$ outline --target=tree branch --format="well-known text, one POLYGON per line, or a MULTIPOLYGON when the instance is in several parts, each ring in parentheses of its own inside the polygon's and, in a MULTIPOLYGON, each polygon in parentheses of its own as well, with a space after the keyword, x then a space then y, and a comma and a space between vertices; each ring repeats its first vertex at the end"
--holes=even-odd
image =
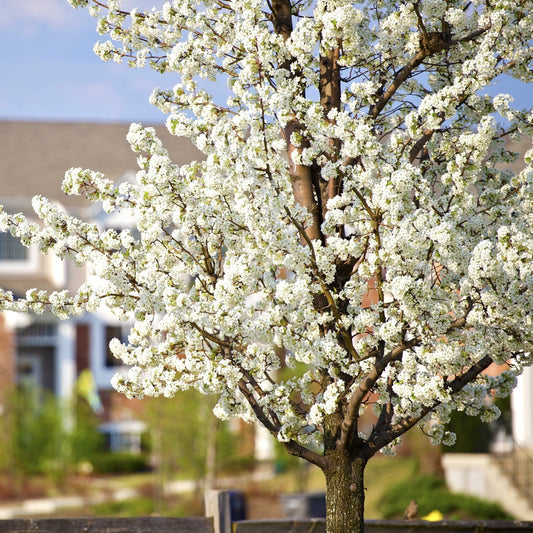
MULTIPOLYGON (((254 412, 255 415, 259 421, 276 439, 281 428, 278 420, 274 421, 269 418, 263 410, 252 393, 248 388, 246 381, 242 378, 239 382, 238 386, 240 391, 243 395, 254 412)), ((308 449, 291 439, 287 442, 282 443, 291 455, 301 457, 323 469, 326 464, 325 458, 319 454, 308 449)))
MULTIPOLYGON (((417 338, 398 345, 385 356, 377 360, 373 367, 357 388, 350 399, 344 418, 341 425, 341 435, 337 447, 348 450, 354 436, 357 420, 359 417, 359 409, 364 399, 370 392, 379 379, 386 367, 393 361, 400 359, 405 350, 409 349, 415 346, 419 343, 419 339, 417 338)), ((379 355, 377 348, 372 355, 376 357, 379 355)))
MULTIPOLYGON (((368 451, 371 452, 368 458, 375 454, 380 449, 390 443, 413 427, 431 412, 435 410, 443 402, 437 401, 429 406, 423 406, 419 414, 415 416, 405 418, 401 420, 389 429, 389 431, 375 431, 368 441, 368 451)), ((456 394, 468 384, 472 382, 485 370, 493 363, 493 359, 487 355, 467 370, 450 381, 446 384, 446 388, 450 390, 452 394, 456 394)))
POLYGON ((442 51, 456 44, 473 40, 487 31, 490 27, 486 27, 475 31, 464 37, 456 40, 450 39, 448 35, 443 34, 440 32, 428 32, 422 31, 420 49, 398 73, 389 87, 371 108, 368 115, 372 118, 376 118, 393 96, 399 88, 408 78, 413 71, 423 62, 425 58, 442 51))

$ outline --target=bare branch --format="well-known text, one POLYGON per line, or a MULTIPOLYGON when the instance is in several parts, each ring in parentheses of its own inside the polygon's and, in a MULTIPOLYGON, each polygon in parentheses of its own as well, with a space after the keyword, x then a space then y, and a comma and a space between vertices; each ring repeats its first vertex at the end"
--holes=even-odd
MULTIPOLYGON (((387 365, 394 361, 401 359, 402 354, 407 350, 415 346, 420 342, 418 337, 397 346, 385 356, 377 360, 374 366, 364 379, 363 379, 350 399, 344 418, 341 425, 341 436, 338 444, 340 449, 348 449, 353 439, 357 420, 359 417, 359 409, 364 399, 370 392, 381 376, 387 365)), ((378 349, 373 350, 373 356, 378 357, 378 349)))
MULTIPOLYGON (((374 431, 368 442, 370 457, 380 449, 390 443, 413 427, 427 416, 431 412, 435 410, 443 402, 437 401, 429 406, 423 406, 418 415, 402 419, 387 430, 384 426, 381 431, 374 431)), ((487 355, 461 374, 457 376, 446 384, 446 388, 450 390, 453 395, 458 392, 468 384, 472 382, 495 361, 487 355)))
POLYGON ((428 57, 434 54, 442 51, 456 44, 471 41, 488 31, 489 27, 485 27, 475 31, 464 37, 456 40, 450 39, 438 32, 426 32, 421 39, 421 48, 398 73, 389 87, 369 111, 370 118, 376 118, 391 99, 398 89, 408 78, 415 69, 428 57))
MULTIPOLYGON (((252 392, 249 389, 243 378, 239 382, 239 389, 254 412, 257 418, 261 423, 276 439, 281 428, 277 420, 272 420, 258 403, 252 392)), ((293 440, 282 443, 291 455, 301 457, 323 469, 326 464, 325 458, 319 454, 308 449, 293 440)))

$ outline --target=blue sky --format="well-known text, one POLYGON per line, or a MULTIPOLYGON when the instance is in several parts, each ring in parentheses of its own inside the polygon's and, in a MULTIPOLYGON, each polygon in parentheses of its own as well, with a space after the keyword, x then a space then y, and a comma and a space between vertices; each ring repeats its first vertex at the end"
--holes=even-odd
MULTIPOLYGON (((74 10, 66 0, 0 0, 0 38, 2 83, 0 83, 0 120, 30 120, 139 122, 152 123, 163 122, 165 117, 147 102, 153 87, 170 87, 175 83, 171 76, 159 74, 150 70, 132 70, 124 64, 105 63, 95 56, 92 50, 94 44, 100 37, 95 30, 96 22, 85 9, 74 10)), ((519 107, 533 106, 533 86, 526 87, 503 82, 494 90, 512 92, 519 107)), ((158 0, 128 0, 128 4, 144 8, 163 3, 158 0)))
MULTIPOLYGON (((169 75, 163 76, 151 70, 134 70, 124 65, 101 61, 92 51, 95 41, 105 38, 95 33, 96 19, 90 16, 87 9, 73 9, 66 0, 0 0, 0 38, 2 82, 0 86, 0 119, 23 120, 142 122, 164 122, 165 116, 149 104, 148 99, 154 87, 172 87, 173 81, 169 75)), ((150 0, 140 0, 139 5, 154 5, 150 0)))

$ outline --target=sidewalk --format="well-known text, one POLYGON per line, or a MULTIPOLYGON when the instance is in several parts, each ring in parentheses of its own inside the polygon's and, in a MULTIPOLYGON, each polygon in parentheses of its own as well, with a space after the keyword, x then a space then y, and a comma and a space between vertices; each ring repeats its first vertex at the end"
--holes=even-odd
MULTIPOLYGON (((131 488, 117 488, 115 489, 102 491, 90 496, 72 495, 74 496, 63 495, 54 497, 42 498, 36 498, 10 503, 0 503, 0 520, 54 514, 62 510, 76 508, 81 508, 111 501, 121 501, 134 498, 140 495, 140 490, 131 488)), ((191 492, 195 489, 195 483, 191 480, 177 480, 167 483, 164 490, 166 494, 181 494, 191 492)))
MULTIPOLYGON (((134 498, 143 494, 140 488, 117 487, 113 488, 108 483, 104 484, 94 482, 94 495, 59 495, 54 497, 36 498, 13 502, 0 503, 0 520, 51 515, 56 514, 62 510, 82 508, 112 501, 122 501, 134 498)), ((164 495, 176 495, 194 492, 197 488, 197 483, 192 480, 175 480, 165 483, 164 490, 164 495)), ((217 479, 217 484, 223 487, 234 487, 242 484, 243 478, 226 477, 217 479)), ((248 480, 261 481, 272 477, 272 472, 259 470, 248 476, 248 480)))

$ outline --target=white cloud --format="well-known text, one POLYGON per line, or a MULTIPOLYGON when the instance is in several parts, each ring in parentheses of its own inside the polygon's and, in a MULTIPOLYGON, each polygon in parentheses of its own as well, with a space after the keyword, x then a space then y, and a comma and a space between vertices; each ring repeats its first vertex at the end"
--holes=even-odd
POLYGON ((4 2, 0 11, 0 27, 16 26, 19 32, 24 36, 36 34, 42 26, 56 28, 62 27, 66 24, 76 20, 76 13, 66 0, 26 0, 22 1, 14 0, 9 0, 4 2))
MULTIPOLYGON (((77 10, 71 7, 66 0, 0 0, 1 5, 0 14, 0 28, 16 28, 18 33, 24 37, 31 37, 37 35, 41 29, 63 29, 67 26, 78 25, 80 18, 87 20, 88 14, 86 10, 77 10)), ((160 9, 164 1, 160 0, 122 0, 122 8, 128 11, 137 6, 141 10, 149 10, 153 7, 160 9)))

